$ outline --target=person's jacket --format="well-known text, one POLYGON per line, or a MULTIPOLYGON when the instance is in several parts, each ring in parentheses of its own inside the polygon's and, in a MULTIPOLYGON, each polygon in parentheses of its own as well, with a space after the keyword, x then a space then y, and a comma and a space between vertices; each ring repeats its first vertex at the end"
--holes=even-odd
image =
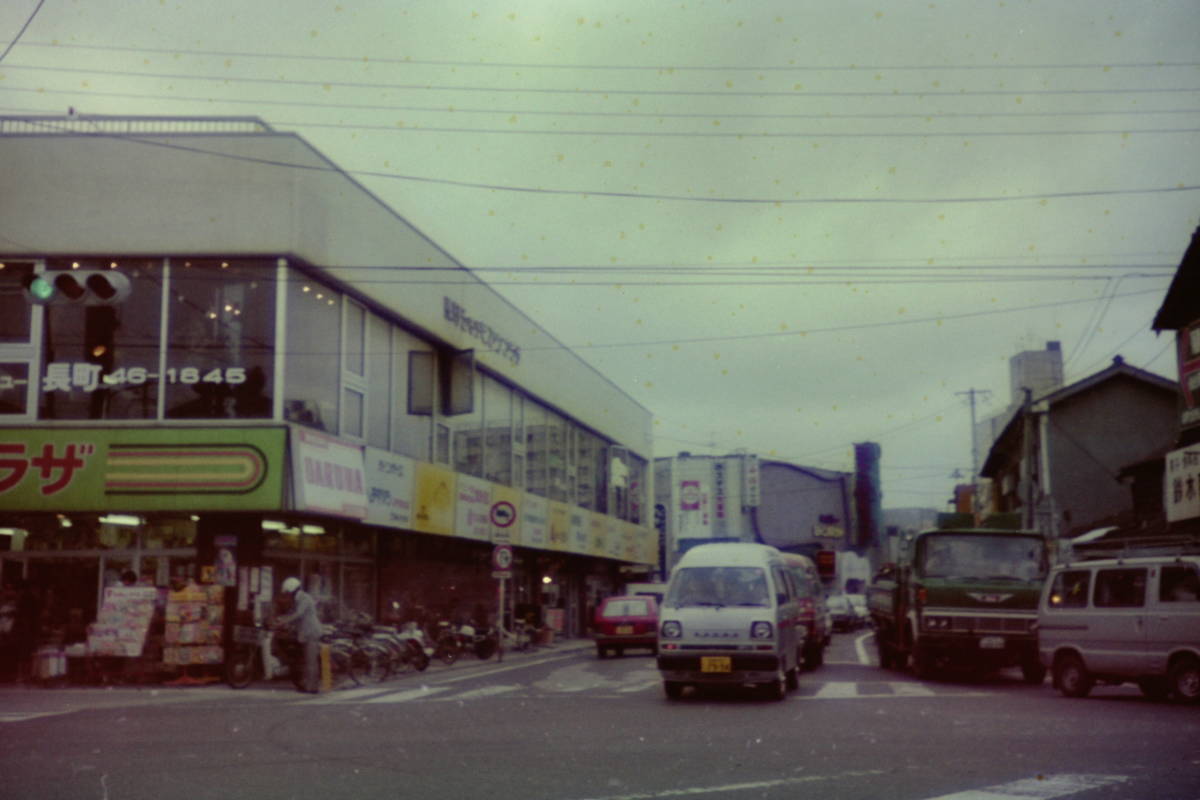
POLYGON ((316 604, 311 595, 302 590, 297 590, 293 595, 293 608, 291 612, 279 618, 277 622, 284 625, 295 624, 297 639, 302 642, 319 640, 322 634, 322 627, 318 618, 316 604))

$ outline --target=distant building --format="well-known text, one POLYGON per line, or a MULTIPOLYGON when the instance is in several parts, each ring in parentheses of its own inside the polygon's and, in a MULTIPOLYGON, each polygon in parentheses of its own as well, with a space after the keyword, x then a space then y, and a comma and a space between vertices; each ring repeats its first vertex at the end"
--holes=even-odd
POLYGON ((1042 396, 1064 385, 1064 366, 1060 341, 1048 341, 1044 350, 1023 351, 1011 357, 1009 362, 1010 384, 1010 396, 1008 404, 1002 411, 978 422, 975 427, 975 450, 980 462, 973 465, 974 474, 979 474, 989 448, 998 438, 1020 407, 1024 399, 1024 388, 1030 389, 1034 397, 1042 396))

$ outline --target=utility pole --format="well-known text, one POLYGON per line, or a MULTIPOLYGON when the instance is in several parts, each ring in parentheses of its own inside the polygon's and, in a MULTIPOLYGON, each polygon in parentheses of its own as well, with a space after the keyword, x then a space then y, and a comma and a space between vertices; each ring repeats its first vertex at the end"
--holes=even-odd
POLYGON ((984 398, 991 394, 990 390, 977 390, 972 388, 966 391, 956 392, 957 395, 969 397, 970 407, 972 465, 971 474, 971 480, 973 484, 977 483, 979 463, 978 440, 976 426, 976 403, 977 397, 984 398))

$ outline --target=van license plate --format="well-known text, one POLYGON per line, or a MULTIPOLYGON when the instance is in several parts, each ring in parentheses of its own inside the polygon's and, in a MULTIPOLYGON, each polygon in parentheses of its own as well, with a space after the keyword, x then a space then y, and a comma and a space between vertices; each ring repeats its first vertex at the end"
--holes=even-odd
POLYGON ((701 672, 708 673, 728 673, 732 671, 731 657, 701 657, 701 672))
POLYGON ((616 634, 621 635, 633 635, 633 626, 629 625, 620 625, 616 627, 616 634))
POLYGON ((979 645, 981 649, 988 649, 992 650, 1003 649, 1005 644, 1003 637, 997 636, 988 636, 980 638, 979 645))

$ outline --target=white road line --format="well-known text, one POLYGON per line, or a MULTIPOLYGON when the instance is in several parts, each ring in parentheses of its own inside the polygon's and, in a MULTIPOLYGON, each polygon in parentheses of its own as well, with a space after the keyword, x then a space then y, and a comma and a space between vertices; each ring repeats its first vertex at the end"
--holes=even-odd
POLYGON ((859 693, 857 688, 857 684, 853 682, 827 682, 813 695, 808 696, 817 699, 836 699, 852 697, 858 697, 859 693))
POLYGON ((430 687, 426 686, 406 691, 400 691, 369 699, 362 701, 365 703, 400 703, 431 696, 449 690, 444 687, 430 687))
POLYGON ((865 643, 866 640, 874 637, 874 633, 872 630, 855 638, 855 649, 858 660, 860 664, 869 666, 872 662, 866 650, 865 643))
POLYGON ((660 679, 654 678, 642 682, 622 687, 617 689, 617 693, 633 693, 656 687, 660 684, 660 679))
POLYGON ((1046 800, 1127 781, 1127 776, 1108 775, 1062 774, 1023 779, 1000 785, 938 796, 929 800, 1046 800))
POLYGON ((70 711, 50 711, 48 712, 0 712, 0 723, 25 721, 25 720, 71 713, 70 711))
POLYGON ((713 795, 724 797, 733 792, 748 791, 757 791, 767 788, 821 782, 842 780, 847 778, 873 776, 883 774, 883 770, 861 770, 823 776, 808 776, 748 782, 715 786, 701 786, 589 798, 584 800, 659 800, 663 798, 686 797, 697 797, 705 795, 713 795))
POLYGON ((473 699, 509 693, 522 689, 522 685, 496 685, 462 692, 448 697, 441 697, 437 699, 440 701, 457 701, 473 699))

